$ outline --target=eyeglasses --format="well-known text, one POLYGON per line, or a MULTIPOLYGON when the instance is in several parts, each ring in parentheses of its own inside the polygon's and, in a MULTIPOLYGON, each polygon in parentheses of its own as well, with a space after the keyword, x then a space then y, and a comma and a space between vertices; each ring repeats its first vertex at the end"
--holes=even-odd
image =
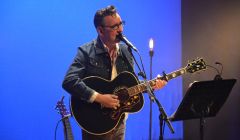
POLYGON ((118 30, 120 26, 124 26, 125 25, 125 21, 122 21, 118 24, 117 24, 110 26, 106 26, 102 25, 102 27, 107 27, 112 29, 113 30, 118 30))

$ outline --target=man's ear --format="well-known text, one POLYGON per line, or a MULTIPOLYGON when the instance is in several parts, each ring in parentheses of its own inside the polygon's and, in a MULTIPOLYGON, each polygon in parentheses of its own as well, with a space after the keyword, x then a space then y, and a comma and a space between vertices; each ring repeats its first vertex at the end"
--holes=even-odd
POLYGON ((99 26, 98 28, 97 26, 97 31, 99 35, 103 35, 103 27, 99 26))

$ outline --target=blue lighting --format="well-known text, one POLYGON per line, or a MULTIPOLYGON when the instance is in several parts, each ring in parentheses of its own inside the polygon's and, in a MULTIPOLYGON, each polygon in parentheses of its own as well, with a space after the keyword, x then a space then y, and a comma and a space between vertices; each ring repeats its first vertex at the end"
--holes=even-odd
MULTIPOLYGON (((55 109, 56 102, 64 95, 67 106, 69 95, 62 89, 61 84, 66 71, 76 53, 77 47, 95 38, 97 36, 93 23, 93 17, 96 10, 111 4, 116 6, 121 16, 126 22, 124 33, 128 38, 138 49, 142 57, 148 79, 149 77, 149 40, 151 37, 154 41, 153 72, 153 78, 165 71, 167 74, 181 68, 181 0, 175 0, 168 1, 150 0, 76 0, 71 1, 63 0, 43 0, 39 1, 29 0, 4 0, 0 2, 0 48, 1 52, 0 59, 0 91, 1 95, 0 102, 0 138, 8 140, 49 140, 54 138, 54 131, 57 121, 61 118, 55 109)), ((129 115, 127 122, 126 140, 147 140, 149 128, 149 99, 147 94, 145 94, 145 103, 144 107, 140 112, 129 115)), ((168 82, 168 85, 155 93, 169 116, 176 110, 182 98, 182 78, 177 78, 168 82)), ((183 128, 181 122, 174 122, 173 126, 175 130, 175 134, 171 134, 168 127, 165 125, 165 131, 164 138, 169 139, 183 139, 183 128)), ((153 126, 152 137, 154 140, 159 138, 159 112, 156 104, 153 102, 153 126)), ((81 130, 73 118, 70 118, 73 132, 75 139, 81 139, 81 130)), ((63 134, 62 125, 59 125, 57 133, 57 140, 63 140, 63 134)))

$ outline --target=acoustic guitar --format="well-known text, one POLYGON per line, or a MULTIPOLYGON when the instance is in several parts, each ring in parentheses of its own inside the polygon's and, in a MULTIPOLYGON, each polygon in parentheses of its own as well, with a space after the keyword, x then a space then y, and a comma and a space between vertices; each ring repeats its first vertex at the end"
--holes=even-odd
MULTIPOLYGON (((117 95, 120 101, 120 105, 117 109, 103 108, 100 104, 96 103, 89 103, 78 98, 74 96, 71 96, 71 110, 74 117, 82 129, 91 134, 96 135, 100 135, 108 133, 116 127, 118 123, 124 115, 125 112, 132 113, 140 111, 143 106, 144 102, 142 93, 147 90, 146 83, 139 83, 138 79, 132 73, 128 72, 122 72, 114 79, 110 81, 96 76, 92 76, 84 78, 83 80, 85 84, 99 93, 110 94, 117 95)), ((158 77, 159 79, 163 79, 167 81, 177 77, 186 73, 193 73, 202 70, 206 69, 206 65, 202 57, 192 61, 187 64, 187 66, 178 70, 168 74, 164 74, 162 77, 158 77)), ((157 78, 152 80, 148 81, 148 83, 152 88, 156 83, 157 78)))
POLYGON ((63 96, 61 100, 57 102, 56 108, 59 112, 62 118, 63 125, 64 129, 64 140, 74 140, 74 139, 71 126, 70 123, 69 118, 71 115, 66 108, 66 107, 63 100, 64 98, 63 96))

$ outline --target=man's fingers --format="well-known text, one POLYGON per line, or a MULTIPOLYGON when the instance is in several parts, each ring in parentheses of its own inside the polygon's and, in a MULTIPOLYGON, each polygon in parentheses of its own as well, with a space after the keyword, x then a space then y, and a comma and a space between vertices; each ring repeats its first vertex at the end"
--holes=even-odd
POLYGON ((115 109, 116 109, 120 107, 120 104, 118 104, 113 107, 115 109))
POLYGON ((118 96, 114 95, 111 95, 112 98, 117 99, 118 99, 118 96))
POLYGON ((161 88, 167 84, 168 83, 164 80, 161 80, 157 79, 156 82, 155 88, 157 88, 157 89, 161 88))

